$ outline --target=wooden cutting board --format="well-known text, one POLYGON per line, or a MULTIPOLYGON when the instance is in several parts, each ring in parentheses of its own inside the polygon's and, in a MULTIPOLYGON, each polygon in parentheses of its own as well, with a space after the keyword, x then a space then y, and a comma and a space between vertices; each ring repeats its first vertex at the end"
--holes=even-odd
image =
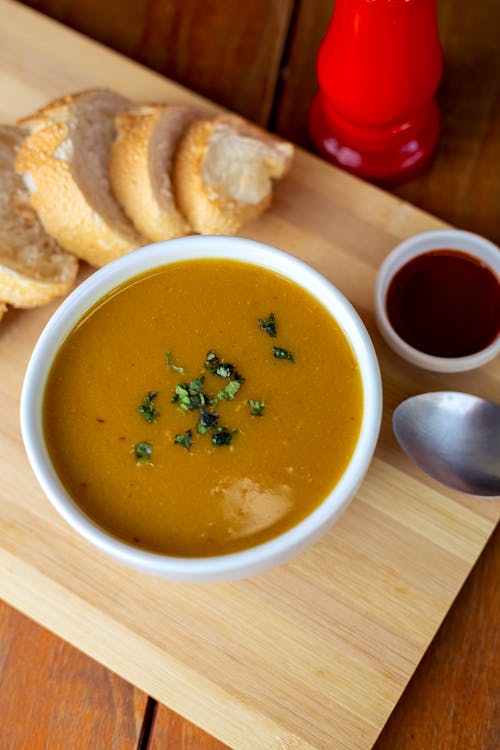
MULTIPOLYGON (((376 454, 362 489, 338 523, 320 542, 288 564, 263 575, 231 584, 197 585, 173 584, 124 569, 79 538, 57 515, 37 485, 25 457, 18 422, 19 398, 24 372, 35 341, 56 305, 32 311, 11 311, 0 327, 0 594, 9 602, 133 683, 235 748, 286 750, 364 750, 371 747, 499 518, 500 502, 479 501, 442 488, 415 468, 397 447, 389 426, 393 408, 404 397, 427 390, 458 388, 491 398, 499 397, 500 367, 498 361, 473 373, 443 377, 420 371, 404 363, 384 345, 374 325, 372 293, 377 267, 396 242, 416 232, 443 226, 438 220, 298 150, 292 173, 277 189, 272 209, 244 232, 245 236, 269 242, 306 260, 336 284, 356 306, 373 337, 383 373, 385 406, 381 435, 376 454)), ((193 102, 195 95, 18 4, 0 0, 0 121, 11 122, 55 96, 88 86, 107 85, 133 98, 193 102)))

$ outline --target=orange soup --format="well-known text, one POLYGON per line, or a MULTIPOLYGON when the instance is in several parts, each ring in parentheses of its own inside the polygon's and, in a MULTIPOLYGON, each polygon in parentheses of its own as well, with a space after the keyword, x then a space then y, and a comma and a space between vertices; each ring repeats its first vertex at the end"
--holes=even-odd
POLYGON ((80 321, 64 342, 50 372, 44 398, 44 429, 50 457, 65 487, 85 513, 117 537, 148 550, 179 556, 208 556, 229 553, 259 544, 285 531, 311 513, 337 483, 352 455, 362 423, 363 393, 358 365, 347 339, 325 308, 296 284, 279 275, 242 262, 222 260, 193 260, 172 264, 139 277, 108 295, 80 321))

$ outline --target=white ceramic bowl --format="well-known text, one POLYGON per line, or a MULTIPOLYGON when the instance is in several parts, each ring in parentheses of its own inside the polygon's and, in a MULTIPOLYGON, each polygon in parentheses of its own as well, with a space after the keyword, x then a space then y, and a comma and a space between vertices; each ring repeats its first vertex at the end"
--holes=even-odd
POLYGON ((229 237, 196 236, 161 242, 130 253, 97 271, 70 294, 57 310, 45 328, 34 350, 26 373, 21 400, 21 423, 23 439, 30 463, 41 486, 52 504, 73 528, 97 547, 123 563, 141 571, 178 581, 203 582, 222 581, 253 575, 288 560, 320 537, 334 522, 356 492, 370 463, 377 441, 381 417, 382 395, 379 368, 371 341, 359 316, 344 296, 320 274, 296 258, 274 248, 245 239, 229 237), (306 289, 329 310, 348 338, 359 364, 364 392, 364 408, 360 435, 352 458, 342 477, 332 491, 308 517, 278 537, 257 546, 240 552, 211 557, 197 558, 174 557, 140 550, 116 538, 99 526, 84 513, 66 491, 51 463, 45 443, 42 425, 42 406, 46 381, 57 351, 74 326, 89 308, 112 289, 148 270, 179 261, 206 257, 242 260, 272 270, 291 279, 306 289))
POLYGON ((413 347, 400 337, 391 324, 386 310, 386 298, 389 286, 396 273, 412 259, 432 250, 447 249, 460 250, 487 265, 500 281, 500 251, 498 247, 481 236, 461 230, 436 230, 415 235, 396 246, 384 260, 379 270, 376 281, 374 299, 376 321, 380 331, 389 346, 399 355, 410 363, 431 371, 453 373, 474 369, 494 359, 500 352, 500 335, 487 347, 471 355, 460 357, 438 357, 423 352, 413 347))

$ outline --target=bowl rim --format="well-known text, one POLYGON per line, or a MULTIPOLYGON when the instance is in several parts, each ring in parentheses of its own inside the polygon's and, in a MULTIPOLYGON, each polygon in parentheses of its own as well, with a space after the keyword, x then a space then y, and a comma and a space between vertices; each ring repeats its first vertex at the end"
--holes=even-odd
POLYGON ((121 562, 136 569, 173 580, 198 582, 209 581, 224 581, 257 573, 289 559, 321 536, 344 509, 359 487, 371 461, 379 435, 382 410, 382 391, 380 371, 373 344, 359 315, 344 295, 320 273, 297 257, 269 245, 244 238, 213 235, 197 235, 153 243, 126 255, 97 270, 70 293, 57 309, 46 325, 35 346, 26 371, 21 396, 20 416, 22 436, 28 458, 37 479, 48 499, 70 526, 95 546, 121 562), (294 281, 322 303, 342 328, 358 361, 363 386, 364 406, 360 434, 352 457, 339 481, 323 501, 305 518, 290 529, 261 544, 236 552, 208 557, 178 557, 136 548, 105 530, 89 517, 70 496, 51 463, 44 439, 42 424, 42 405, 46 380, 55 357, 61 345, 73 328, 88 310, 109 292, 137 276, 175 262, 196 260, 203 258, 214 258, 234 260, 266 268, 294 281))
POLYGON ((484 263, 500 282, 500 250, 495 244, 483 237, 471 232, 455 229, 432 230, 411 236, 394 247, 384 259, 377 273, 374 291, 375 318, 380 332, 388 345, 401 357, 412 364, 430 371, 449 373, 468 371, 479 367, 493 360, 500 352, 500 334, 486 347, 475 353, 460 357, 441 357, 425 353, 408 344, 394 329, 388 317, 386 306, 386 296, 390 283, 398 271, 407 263, 414 258, 434 250, 447 249, 457 250, 474 257, 484 263))

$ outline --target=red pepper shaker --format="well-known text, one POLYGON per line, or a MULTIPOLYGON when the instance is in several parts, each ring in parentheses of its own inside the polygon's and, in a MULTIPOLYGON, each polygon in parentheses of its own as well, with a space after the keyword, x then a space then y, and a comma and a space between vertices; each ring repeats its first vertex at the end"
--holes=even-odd
POLYGON ((360 176, 384 184, 395 184, 412 178, 424 169, 432 156, 438 139, 440 121, 439 112, 434 96, 440 80, 443 63, 436 16, 436 0, 335 0, 333 16, 319 51, 317 63, 319 90, 311 104, 309 126, 312 139, 318 150, 331 161, 360 176))

